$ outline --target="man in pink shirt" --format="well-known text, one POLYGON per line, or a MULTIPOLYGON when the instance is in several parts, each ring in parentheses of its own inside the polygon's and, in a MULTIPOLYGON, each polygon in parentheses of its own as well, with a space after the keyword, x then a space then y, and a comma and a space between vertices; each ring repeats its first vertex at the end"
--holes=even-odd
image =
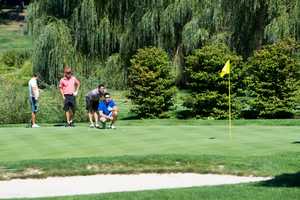
POLYGON ((73 127, 73 118, 75 113, 76 101, 75 97, 77 96, 79 88, 80 88, 80 82, 76 77, 72 76, 72 71, 70 67, 65 67, 64 72, 64 76, 60 81, 59 86, 61 94, 64 100, 64 110, 66 114, 67 124, 66 126, 69 127, 73 127))

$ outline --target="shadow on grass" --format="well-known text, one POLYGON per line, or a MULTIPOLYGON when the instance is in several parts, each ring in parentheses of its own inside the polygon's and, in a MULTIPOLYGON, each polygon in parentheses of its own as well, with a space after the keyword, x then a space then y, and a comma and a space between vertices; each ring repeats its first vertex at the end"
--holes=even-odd
POLYGON ((127 115, 129 116, 121 117, 120 116, 120 120, 137 120, 142 119, 136 115, 127 115))
POLYGON ((300 172, 293 174, 284 174, 277 176, 273 179, 266 181, 263 182, 259 184, 260 186, 275 187, 300 187, 300 172))
POLYGON ((300 141, 295 141, 293 142, 291 143, 293 144, 300 144, 300 141))

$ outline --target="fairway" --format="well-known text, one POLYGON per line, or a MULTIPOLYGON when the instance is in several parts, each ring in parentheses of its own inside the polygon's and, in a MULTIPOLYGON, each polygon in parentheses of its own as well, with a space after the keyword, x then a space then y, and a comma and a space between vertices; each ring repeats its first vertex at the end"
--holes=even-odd
POLYGON ((274 155, 292 152, 299 152, 299 137, 300 127, 294 126, 238 126, 234 127, 232 132, 233 136, 230 140, 225 126, 213 125, 176 125, 170 126, 161 124, 156 121, 152 125, 142 126, 129 126, 121 123, 117 130, 101 130, 88 128, 83 125, 75 128, 49 127, 38 129, 14 128, 0 128, 0 162, 13 161, 43 159, 55 159, 85 157, 111 157, 128 155, 131 156, 163 155, 169 154, 186 155, 203 155, 234 156, 241 157, 274 155))

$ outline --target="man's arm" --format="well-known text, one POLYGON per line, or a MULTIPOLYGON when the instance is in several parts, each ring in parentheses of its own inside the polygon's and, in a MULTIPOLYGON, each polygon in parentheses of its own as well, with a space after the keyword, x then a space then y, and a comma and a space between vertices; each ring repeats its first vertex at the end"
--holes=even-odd
POLYGON ((36 100, 38 100, 39 96, 39 90, 37 85, 33 85, 32 88, 33 93, 36 100))
POLYGON ((75 97, 77 95, 80 88, 80 81, 76 78, 75 77, 76 90, 74 94, 75 94, 75 97))
POLYGON ((65 98, 64 93, 62 88, 60 88, 60 92, 63 98, 64 100, 65 98))
POLYGON ((106 119, 112 120, 113 118, 109 116, 104 114, 102 110, 99 110, 99 113, 100 117, 104 117, 106 119))
POLYGON ((59 87, 61 95, 62 95, 63 99, 65 99, 64 93, 62 88, 63 86, 61 80, 59 86, 59 87))

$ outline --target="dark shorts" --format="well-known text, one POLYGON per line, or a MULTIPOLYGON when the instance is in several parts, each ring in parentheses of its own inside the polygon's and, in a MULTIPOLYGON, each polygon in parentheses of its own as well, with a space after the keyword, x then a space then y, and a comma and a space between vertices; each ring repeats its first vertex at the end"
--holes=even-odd
POLYGON ((29 101, 30 101, 31 110, 33 113, 37 113, 38 111, 38 99, 37 101, 34 97, 30 97, 29 101))
POLYGON ((93 100, 88 97, 86 97, 86 110, 89 112, 96 112, 98 111, 99 101, 100 100, 93 100))
POLYGON ((72 111, 74 112, 76 107, 76 101, 75 96, 71 95, 63 95, 65 96, 64 105, 64 111, 66 111, 66 112, 71 110, 72 111))

